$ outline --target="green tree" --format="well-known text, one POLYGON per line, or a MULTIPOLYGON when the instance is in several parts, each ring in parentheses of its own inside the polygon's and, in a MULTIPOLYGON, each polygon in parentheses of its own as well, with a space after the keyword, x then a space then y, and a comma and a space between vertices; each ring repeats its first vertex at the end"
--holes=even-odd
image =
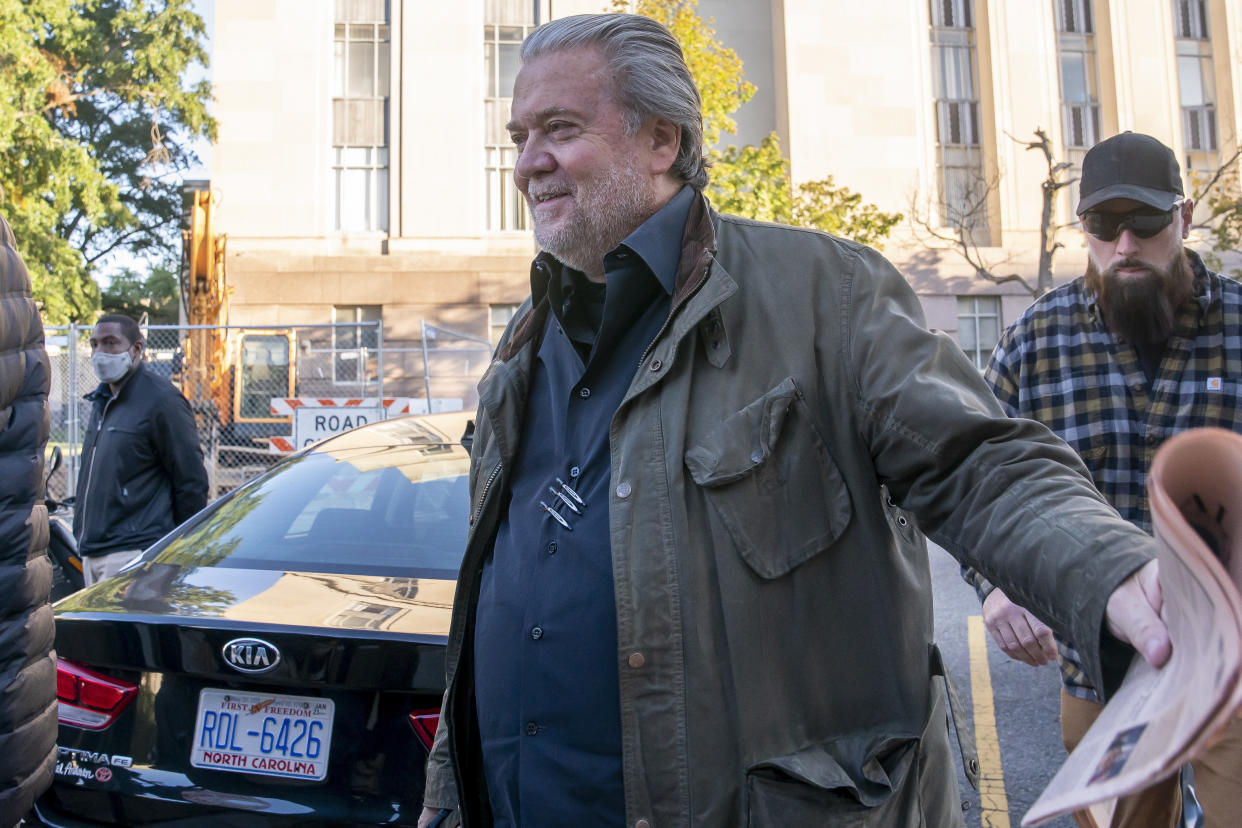
POLYGON ((207 64, 204 21, 190 8, 191 0, 0 0, 0 210, 12 224, 47 323, 89 319, 101 302, 92 274, 113 256, 140 257, 172 269, 180 253, 181 173, 198 162, 190 145, 195 137, 214 137, 214 122, 207 112, 210 82, 183 83, 187 70, 207 64))
POLYGON ((831 178, 794 184, 776 132, 770 134, 757 145, 717 147, 723 133, 736 133, 733 114, 757 92, 755 86, 744 79, 743 64, 735 51, 718 42, 711 18, 705 20, 697 14, 697 0, 613 0, 613 11, 629 11, 655 19, 668 27, 681 44, 685 59, 702 97, 705 141, 711 166, 711 180, 707 193, 719 210, 759 220, 774 221, 819 229, 868 244, 880 243, 903 218, 901 214, 884 212, 844 186, 836 186, 831 178))
POLYGON ((179 320, 179 305, 180 297, 178 276, 167 268, 155 267, 147 277, 130 269, 125 269, 113 275, 110 284, 102 293, 101 310, 105 313, 120 313, 137 320, 146 312, 149 324, 176 324, 179 320))

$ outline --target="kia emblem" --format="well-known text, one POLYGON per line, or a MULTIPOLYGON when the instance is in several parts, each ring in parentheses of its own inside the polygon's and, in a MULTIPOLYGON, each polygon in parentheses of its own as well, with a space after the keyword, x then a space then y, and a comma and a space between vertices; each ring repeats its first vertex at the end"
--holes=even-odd
POLYGON ((221 650, 225 662, 239 672, 250 674, 258 674, 267 672, 273 669, 279 664, 281 657, 279 651, 272 643, 256 638, 237 638, 226 643, 221 650))

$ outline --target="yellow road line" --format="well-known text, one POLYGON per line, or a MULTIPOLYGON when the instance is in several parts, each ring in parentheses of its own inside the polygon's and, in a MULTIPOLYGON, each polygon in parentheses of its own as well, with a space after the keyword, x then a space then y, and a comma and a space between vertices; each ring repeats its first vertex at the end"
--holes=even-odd
POLYGON ((980 768, 981 825, 985 828, 1010 828, 1009 811, 1004 782, 1001 754, 996 725, 994 702, 986 642, 987 638, 982 616, 970 616, 968 620, 968 634, 974 725, 980 768))

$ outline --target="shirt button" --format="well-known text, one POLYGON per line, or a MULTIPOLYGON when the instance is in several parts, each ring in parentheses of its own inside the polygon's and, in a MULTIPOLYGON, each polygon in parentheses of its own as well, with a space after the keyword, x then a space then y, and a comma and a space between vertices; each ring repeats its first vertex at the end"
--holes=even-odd
POLYGON ((629 497, 632 491, 631 485, 628 481, 624 481, 617 486, 616 493, 618 497, 624 499, 629 497))
POLYGON ((648 820, 644 819, 639 819, 635 824, 634 828, 650 828, 650 824, 648 820))
POLYGON ((543 636, 543 629, 539 626, 535 626, 530 630, 530 635, 533 640, 540 640, 543 636))
POLYGON ((1145 441, 1149 445, 1153 445, 1158 441, 1158 436, 1154 433, 1150 433, 1146 435, 1145 441))
POLYGON ((590 389, 586 387, 582 387, 579 391, 579 395, 581 399, 586 399, 590 397, 591 393, 590 389))
POLYGON ((553 541, 548 544, 546 548, 547 553, 550 555, 556 554, 558 547, 557 542, 553 541))
POLYGON ((575 478, 579 477, 581 473, 581 469, 577 466, 572 466, 569 473, 571 478, 575 478))
POLYGON ((763 454, 760 449, 756 449, 750 454, 750 459, 752 463, 758 463, 763 460, 763 454))
POLYGON ((662 361, 658 358, 656 358, 651 360, 650 366, 650 370, 653 372, 659 371, 662 367, 662 361))
POLYGON ((525 728, 527 736, 536 736, 539 730, 539 726, 536 723, 532 721, 527 723, 525 728))
POLYGON ((633 669, 641 669, 645 664, 645 656, 640 652, 634 652, 629 655, 627 661, 628 666, 633 669))

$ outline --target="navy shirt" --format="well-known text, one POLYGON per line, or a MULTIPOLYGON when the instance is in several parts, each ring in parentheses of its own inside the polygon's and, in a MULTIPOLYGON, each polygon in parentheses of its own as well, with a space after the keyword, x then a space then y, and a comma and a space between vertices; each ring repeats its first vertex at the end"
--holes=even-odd
POLYGON ((624 817, 618 654, 608 510, 611 469, 608 428, 644 352, 668 317, 684 225, 695 192, 687 186, 604 258, 606 284, 592 283, 576 270, 554 268, 547 289, 551 310, 536 361, 518 456, 512 474, 508 512, 499 529, 492 557, 484 566, 474 634, 476 703, 486 781, 496 826, 622 826, 624 817))

